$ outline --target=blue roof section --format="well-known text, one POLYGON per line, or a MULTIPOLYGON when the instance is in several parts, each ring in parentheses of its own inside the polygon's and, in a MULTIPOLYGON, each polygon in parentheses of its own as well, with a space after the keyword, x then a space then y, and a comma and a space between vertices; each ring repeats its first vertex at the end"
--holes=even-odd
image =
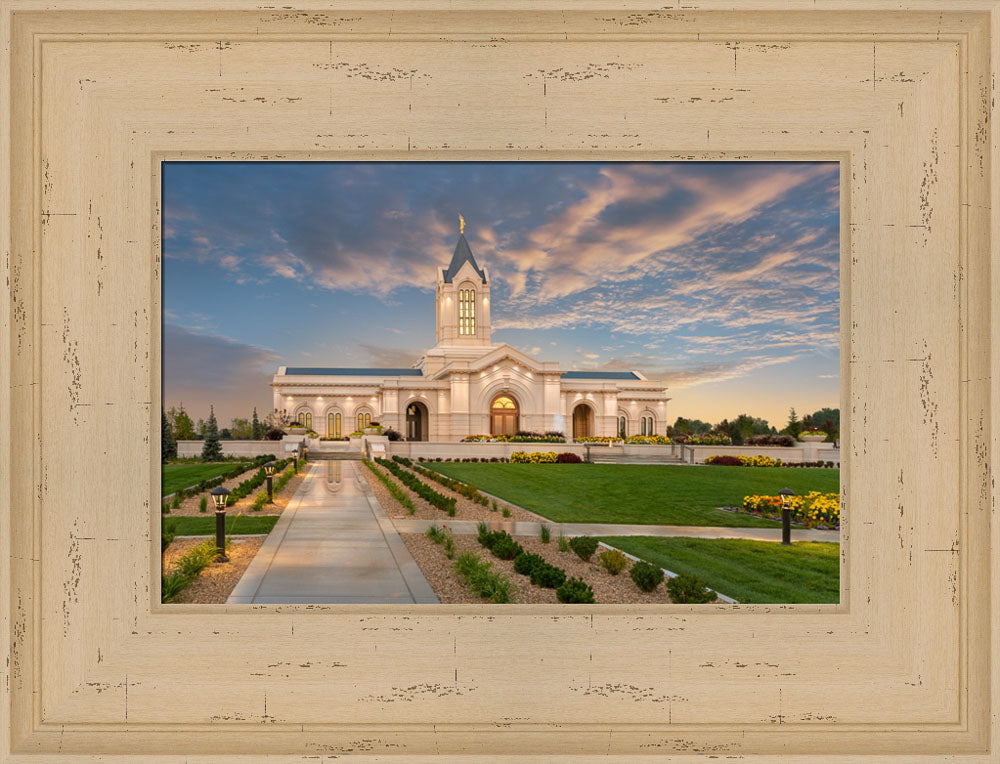
POLYGON ((613 372, 567 371, 562 374, 562 379, 588 379, 611 380, 636 380, 641 379, 633 372, 613 372))
POLYGON ((344 376, 378 376, 385 377, 408 376, 423 376, 421 369, 407 368, 349 368, 327 367, 286 367, 285 374, 290 375, 344 376))

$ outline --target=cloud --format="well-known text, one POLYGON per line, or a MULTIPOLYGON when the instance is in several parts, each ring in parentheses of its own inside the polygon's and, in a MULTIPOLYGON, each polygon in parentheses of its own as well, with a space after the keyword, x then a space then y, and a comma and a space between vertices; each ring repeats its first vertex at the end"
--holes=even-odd
POLYGON ((409 368, 418 360, 419 350, 398 348, 389 348, 371 344, 360 343, 359 347, 370 355, 373 366, 399 368, 409 368))
POLYGON ((193 419, 207 418, 210 404, 214 405, 221 427, 234 417, 247 417, 255 406, 262 417, 271 411, 272 403, 269 382, 279 363, 279 356, 270 349, 243 343, 221 336, 198 333, 172 323, 165 323, 163 329, 163 371, 165 408, 182 403, 193 419))

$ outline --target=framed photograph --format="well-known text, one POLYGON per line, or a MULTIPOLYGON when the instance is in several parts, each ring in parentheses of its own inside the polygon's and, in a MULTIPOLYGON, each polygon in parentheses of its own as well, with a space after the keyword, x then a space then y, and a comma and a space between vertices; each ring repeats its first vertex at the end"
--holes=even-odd
POLYGON ((765 2, 684 4, 515 2, 186 6, 4 1, 4 273, 0 310, 0 633, 8 650, 0 686, 0 761, 294 761, 356 755, 401 759, 704 758, 993 762, 997 759, 1000 609, 993 459, 999 422, 993 385, 998 309, 996 128, 997 2, 765 2))

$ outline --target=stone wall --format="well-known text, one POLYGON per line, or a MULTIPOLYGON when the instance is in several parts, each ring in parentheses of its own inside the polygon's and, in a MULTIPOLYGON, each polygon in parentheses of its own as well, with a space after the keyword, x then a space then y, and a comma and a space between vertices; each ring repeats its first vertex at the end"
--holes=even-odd
MULTIPOLYGON (((294 448, 303 439, 300 437, 286 437, 280 441, 232 440, 220 440, 224 456, 254 456, 270 454, 280 457, 290 448, 294 448)), ((201 455, 204 440, 182 440, 177 442, 178 452, 178 457, 196 457, 201 455)))

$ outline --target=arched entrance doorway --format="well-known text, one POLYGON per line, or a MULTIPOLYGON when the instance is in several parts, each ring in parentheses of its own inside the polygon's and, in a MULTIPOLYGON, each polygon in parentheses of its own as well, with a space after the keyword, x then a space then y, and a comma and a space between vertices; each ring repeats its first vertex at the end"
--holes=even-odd
POLYGON ((594 435, 593 416, 593 411, 587 404, 579 404, 574 408, 572 417, 573 425, 573 438, 590 437, 594 435))
POLYGON ((515 399, 510 394, 502 393, 494 398, 491 404, 490 411, 491 435, 513 435, 519 430, 519 408, 515 399))
POLYGON ((426 406, 420 402, 413 402, 408 405, 406 411, 406 439, 410 441, 427 441, 429 438, 429 418, 426 406))

